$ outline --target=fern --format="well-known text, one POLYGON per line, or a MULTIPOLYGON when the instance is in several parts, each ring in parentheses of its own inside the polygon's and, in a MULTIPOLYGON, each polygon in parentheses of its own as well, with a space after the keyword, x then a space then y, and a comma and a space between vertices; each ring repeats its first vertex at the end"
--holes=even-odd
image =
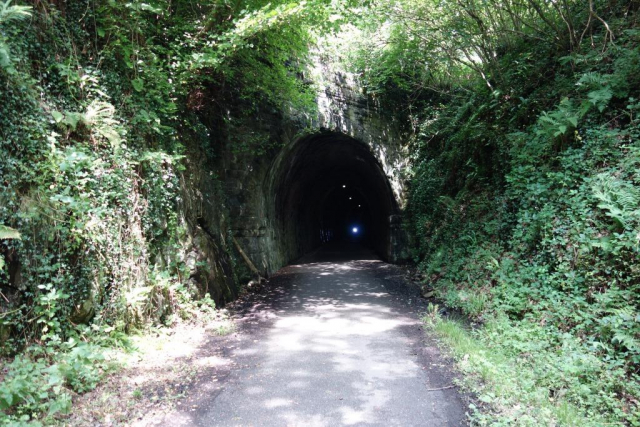
POLYGON ((615 177, 608 173, 598 174, 592 187, 593 193, 595 197, 599 202, 597 206, 605 211, 607 216, 611 217, 623 228, 630 228, 638 223, 640 216, 640 190, 630 183, 615 177))
POLYGON ((103 101, 93 100, 84 113, 66 111, 62 113, 57 111, 52 111, 51 114, 55 122, 67 127, 71 131, 77 131, 79 123, 89 130, 94 138, 106 138, 113 147, 117 149, 122 141, 118 126, 118 121, 114 118, 115 112, 115 108, 112 104, 103 101))
POLYGON ((588 72, 583 74, 576 84, 578 86, 586 86, 589 88, 600 88, 605 85, 609 83, 609 77, 596 72, 588 72))
POLYGON ((540 135, 545 135, 549 137, 556 138, 560 136, 568 135, 572 131, 577 128, 579 119, 581 118, 581 114, 576 109, 568 98, 564 98, 561 102, 556 110, 551 112, 543 112, 537 121, 540 128, 537 132, 540 135))
POLYGON ((600 112, 603 112, 607 106, 613 95, 613 92, 608 88, 604 88, 595 90, 588 93, 588 99, 591 104, 597 107, 600 112))
MULTIPOLYGON (((17 21, 24 20, 31 16, 31 7, 18 5, 10 6, 11 0, 9 0, 3 3, 0 3, 0 29, 2 29, 3 25, 11 21, 17 21)), ((13 62, 11 58, 9 46, 7 44, 5 39, 0 31, 0 69, 3 69, 9 73, 14 73, 13 62)))
POLYGON ((10 227, 2 225, 0 225, 0 240, 21 239, 20 234, 18 231, 10 227))
POLYGON ((9 0, 4 3, 0 3, 0 25, 7 22, 14 20, 15 21, 27 19, 31 16, 31 7, 27 6, 16 5, 10 6, 11 0, 9 0))

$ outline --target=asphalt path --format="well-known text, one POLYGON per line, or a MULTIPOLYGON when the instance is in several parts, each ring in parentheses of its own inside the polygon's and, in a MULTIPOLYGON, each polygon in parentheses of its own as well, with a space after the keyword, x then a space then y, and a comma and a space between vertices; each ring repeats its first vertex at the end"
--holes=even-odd
MULTIPOLYGON (((383 262, 355 243, 322 248, 287 267, 270 280, 267 291, 240 304, 236 312, 241 338, 227 351, 234 365, 216 392, 174 419, 175 424, 212 426, 464 426, 467 404, 454 385, 447 359, 442 357, 433 337, 426 335, 419 319, 420 310, 424 308, 416 294, 408 291, 396 267, 383 262)), ((170 418, 165 424, 174 424, 170 418)))

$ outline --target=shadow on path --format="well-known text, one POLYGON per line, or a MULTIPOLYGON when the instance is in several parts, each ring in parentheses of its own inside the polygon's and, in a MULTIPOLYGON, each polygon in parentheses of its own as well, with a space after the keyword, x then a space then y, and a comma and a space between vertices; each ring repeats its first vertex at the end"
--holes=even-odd
POLYGON ((417 312, 423 307, 414 292, 406 287, 400 269, 380 261, 368 251, 354 244, 345 247, 331 246, 322 248, 280 271, 270 282, 268 290, 238 303, 234 311, 239 330, 227 352, 235 364, 221 387, 208 387, 207 378, 202 378, 199 386, 178 409, 164 420, 164 425, 233 426, 331 426, 372 425, 397 426, 465 426, 465 404, 456 389, 433 390, 451 385, 452 378, 434 343, 424 334, 417 312))

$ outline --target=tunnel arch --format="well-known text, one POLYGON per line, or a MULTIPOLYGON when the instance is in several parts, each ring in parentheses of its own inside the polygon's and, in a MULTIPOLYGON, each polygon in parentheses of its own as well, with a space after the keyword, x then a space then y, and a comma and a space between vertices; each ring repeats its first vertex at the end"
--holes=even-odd
POLYGON ((399 208, 390 184, 380 163, 368 145, 343 133, 332 131, 320 131, 300 137, 284 148, 274 160, 270 169, 266 191, 276 243, 287 262, 304 254, 329 241, 358 240, 370 247, 382 258, 388 261, 391 257, 393 235, 393 218, 397 216, 399 208), (357 233, 352 232, 357 227, 357 233))

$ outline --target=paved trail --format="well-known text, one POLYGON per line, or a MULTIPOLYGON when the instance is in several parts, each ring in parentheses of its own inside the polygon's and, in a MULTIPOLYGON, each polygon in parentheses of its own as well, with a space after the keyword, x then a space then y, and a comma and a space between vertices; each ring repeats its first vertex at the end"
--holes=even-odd
POLYGON ((368 252, 352 247, 345 260, 330 249, 323 249, 284 270, 271 280, 269 293, 255 298, 241 310, 241 334, 245 337, 230 351, 237 367, 230 372, 219 390, 208 399, 200 399, 197 407, 183 413, 181 423, 202 426, 455 426, 465 425, 465 405, 455 388, 447 388, 452 380, 435 346, 427 340, 419 322, 416 305, 405 292, 395 291, 388 286, 395 271, 396 283, 399 270, 380 261, 368 252))

